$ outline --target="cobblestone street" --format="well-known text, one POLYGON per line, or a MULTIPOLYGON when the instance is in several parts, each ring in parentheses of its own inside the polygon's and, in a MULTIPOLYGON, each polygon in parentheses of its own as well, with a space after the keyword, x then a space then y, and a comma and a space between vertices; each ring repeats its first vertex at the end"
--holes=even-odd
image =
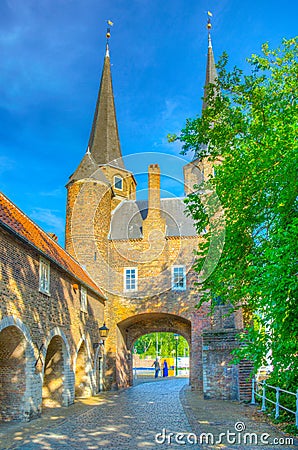
MULTIPOLYGON (((172 432, 191 432, 190 426, 179 399, 179 392, 186 382, 184 379, 162 381, 157 383, 146 383, 138 385, 131 389, 117 393, 104 393, 105 402, 75 417, 69 419, 59 426, 51 427, 40 432, 26 437, 22 443, 7 448, 24 449, 95 449, 99 448, 112 449, 133 449, 142 448, 151 449, 159 447, 155 442, 155 434, 161 432, 163 427, 172 432)), ((160 448, 168 448, 165 444, 160 448)))
POLYGON ((264 449, 268 450, 298 448, 289 444, 271 445, 273 438, 284 439, 286 437, 264 421, 263 416, 258 419, 254 416, 252 407, 235 402, 204 400, 197 394, 186 387, 188 379, 160 379, 140 383, 132 388, 118 392, 108 392, 100 394, 98 398, 92 398, 88 404, 77 403, 69 408, 60 408, 52 411, 51 416, 49 410, 41 418, 26 424, 10 424, 0 426, 0 449, 53 450, 88 449, 93 450, 101 448, 118 450, 139 449, 170 449, 174 448, 195 449, 199 448, 245 450, 264 449), (267 433, 270 437, 267 445, 251 445, 238 442, 228 446, 224 440, 221 444, 205 445, 198 445, 198 443, 187 443, 183 445, 175 442, 176 433, 185 433, 189 436, 198 436, 202 433, 212 433, 216 438, 229 429, 235 433, 235 423, 244 423, 248 432, 253 432, 258 434, 267 433), (156 433, 160 433, 166 428, 166 439, 159 435, 159 443, 155 442, 156 433), (171 444, 167 445, 170 438, 171 444), (174 433, 173 437, 169 434, 174 433))

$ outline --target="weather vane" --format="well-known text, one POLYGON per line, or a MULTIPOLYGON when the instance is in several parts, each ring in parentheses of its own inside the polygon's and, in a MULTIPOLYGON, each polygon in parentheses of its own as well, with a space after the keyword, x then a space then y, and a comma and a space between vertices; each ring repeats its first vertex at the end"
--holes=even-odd
POLYGON ((212 27, 211 21, 211 17, 214 15, 209 11, 207 11, 207 27, 208 31, 210 31, 212 27))
POLYGON ((115 24, 110 20, 107 20, 107 25, 108 25, 106 34, 107 42, 108 44, 108 41, 111 35, 110 28, 111 27, 115 24))

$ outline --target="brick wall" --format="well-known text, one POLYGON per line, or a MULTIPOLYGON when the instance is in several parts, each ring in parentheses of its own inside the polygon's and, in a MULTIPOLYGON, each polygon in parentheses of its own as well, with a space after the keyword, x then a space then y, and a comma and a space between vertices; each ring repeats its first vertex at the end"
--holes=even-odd
MULTIPOLYGON (((191 270, 195 259, 194 252, 203 237, 165 236, 166 224, 160 213, 160 170, 157 164, 151 164, 148 171, 149 181, 148 215, 143 222, 143 238, 116 240, 109 239, 111 212, 120 199, 120 194, 101 183, 90 180, 79 181, 80 189, 68 186, 68 204, 73 206, 67 210, 71 216, 68 220, 68 232, 72 235, 67 237, 68 249, 87 269, 99 286, 103 288, 108 299, 105 310, 105 321, 110 330, 106 345, 107 357, 105 363, 105 387, 109 389, 128 386, 132 381, 132 359, 131 352, 133 341, 143 334, 155 331, 169 331, 182 334, 188 341, 190 346, 190 380, 193 388, 203 390, 203 332, 212 329, 231 328, 235 327, 234 317, 225 318, 223 308, 219 308, 213 316, 209 316, 209 305, 206 304, 199 309, 195 308, 199 301, 200 293, 193 285, 197 280, 197 274, 191 270), (185 291, 172 291, 172 265, 185 265, 187 274, 187 285, 185 291), (124 272, 126 267, 135 267, 138 271, 138 288, 137 293, 124 292, 124 272), (187 332, 183 327, 188 322, 187 332)), ((196 183, 195 177, 202 176, 206 181, 212 173, 212 164, 207 161, 197 163, 198 168, 193 164, 186 166, 185 173, 186 182, 190 185, 196 183)), ((230 376, 234 391, 238 389, 238 381, 235 377, 234 368, 221 371, 220 351, 212 354, 214 361, 205 358, 206 365, 218 364, 224 385, 225 380, 230 376)), ((111 182, 117 170, 108 166, 100 168, 111 182)), ((124 180, 123 197, 130 198, 127 189, 130 178, 124 180)), ((223 397, 230 397, 237 394, 224 393, 223 397)), ((229 358, 229 349, 226 345, 226 357, 229 358)), ((241 325, 240 315, 236 327, 241 325)), ((216 383, 212 382, 214 390, 216 383)))
POLYGON ((232 329, 228 330, 216 330, 207 332, 203 332, 203 370, 204 392, 205 398, 213 398, 227 400, 249 400, 251 391, 250 387, 251 383, 248 378, 252 367, 250 361, 243 361, 237 365, 231 363, 232 358, 231 351, 239 346, 239 342, 237 338, 237 333, 239 330, 232 329))
POLYGON ((250 402, 252 397, 252 382, 251 378, 253 367, 253 363, 250 361, 246 360, 242 360, 239 364, 239 400, 242 401, 250 402))
POLYGON ((136 183, 131 173, 125 170, 108 165, 105 165, 100 168, 110 183, 114 192, 114 197, 112 200, 112 210, 116 207, 123 198, 128 199, 136 199, 136 183), (115 175, 121 177, 123 181, 122 189, 117 189, 114 184, 114 179, 115 175))
POLYGON ((73 284, 79 284, 77 280, 52 262, 50 270, 50 296, 39 292, 39 266, 40 256, 38 252, 4 230, 0 229, 0 367, 1 381, 0 408, 3 420, 18 419, 26 420, 40 413, 42 401, 42 387, 44 387, 44 397, 49 403, 67 405, 74 401, 75 364, 78 347, 83 337, 88 348, 88 359, 91 370, 87 373, 90 379, 89 384, 95 392, 97 380, 92 373, 94 358, 92 343, 99 341, 98 328, 103 322, 104 307, 103 302, 92 290, 88 289, 88 312, 82 312, 80 305, 80 289, 74 289, 73 284), (54 371, 56 375, 52 379, 54 371))
POLYGON ((7 420, 8 418, 17 419, 21 418, 21 410, 20 406, 22 405, 26 391, 26 357, 25 353, 26 347, 26 342, 21 332, 16 327, 8 327, 6 333, 0 333, 0 403, 2 406, 0 413, 1 420, 7 420))

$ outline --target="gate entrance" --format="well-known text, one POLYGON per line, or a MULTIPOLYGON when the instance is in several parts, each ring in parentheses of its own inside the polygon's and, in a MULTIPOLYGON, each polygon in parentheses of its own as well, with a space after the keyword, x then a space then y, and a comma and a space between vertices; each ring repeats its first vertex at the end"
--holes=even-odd
POLYGON ((189 374, 189 345, 185 338, 176 333, 162 332, 157 332, 143 335, 134 343, 133 350, 133 372, 134 382, 156 378, 181 377, 188 378, 189 374))
POLYGON ((146 334, 158 332, 162 332, 173 333, 182 338, 187 342, 188 351, 190 360, 190 379, 192 372, 192 363, 194 356, 191 347, 191 322, 184 318, 170 314, 156 313, 152 313, 148 314, 142 314, 131 317, 118 324, 118 347, 116 365, 116 371, 117 380, 120 386, 132 385, 134 377, 133 372, 133 365, 134 345, 140 337, 146 334))

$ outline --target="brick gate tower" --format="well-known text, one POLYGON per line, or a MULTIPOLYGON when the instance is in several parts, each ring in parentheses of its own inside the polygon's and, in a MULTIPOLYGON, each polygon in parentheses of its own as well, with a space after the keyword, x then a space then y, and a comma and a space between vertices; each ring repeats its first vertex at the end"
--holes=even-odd
MULTIPOLYGON (((67 185, 66 248, 86 269, 106 295, 105 320, 110 332, 105 345, 105 374, 104 381, 106 389, 126 387, 132 383, 132 346, 140 336, 154 331, 175 332, 185 337, 190 347, 190 383, 193 387, 204 391, 206 395, 234 399, 242 397, 239 381, 241 367, 230 365, 230 349, 237 345, 235 334, 237 328, 241 328, 241 317, 224 319, 223 307, 219 307, 215 317, 208 316, 209 306, 205 304, 200 310, 196 309, 200 294, 194 286, 197 276, 193 270, 194 252, 204 237, 197 235, 192 219, 185 215, 185 206, 182 198, 160 198, 160 168, 153 160, 148 169, 148 200, 136 201, 136 182, 133 174, 126 168, 120 145, 111 77, 109 48, 107 44, 100 87, 87 151, 75 172, 71 175, 67 185), (224 381, 218 390, 218 381, 221 377, 224 381), (204 332, 209 343, 204 346, 204 332)), ((206 160, 195 160, 184 167, 185 194, 191 192, 193 186, 212 173, 212 166, 206 160)), ((215 80, 216 72, 209 29, 206 86, 215 80)), ((203 108, 206 107, 206 92, 203 108)))

